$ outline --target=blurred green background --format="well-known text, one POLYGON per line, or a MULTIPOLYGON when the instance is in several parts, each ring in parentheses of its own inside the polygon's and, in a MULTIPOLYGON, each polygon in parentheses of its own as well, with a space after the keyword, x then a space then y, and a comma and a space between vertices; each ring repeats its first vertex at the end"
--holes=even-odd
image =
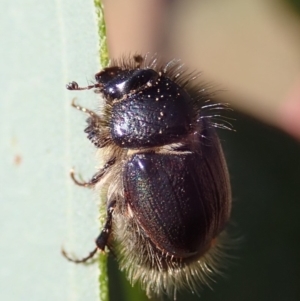
POLYGON ((294 10, 300 14, 300 1, 298 0, 288 0, 286 1, 292 5, 294 10))

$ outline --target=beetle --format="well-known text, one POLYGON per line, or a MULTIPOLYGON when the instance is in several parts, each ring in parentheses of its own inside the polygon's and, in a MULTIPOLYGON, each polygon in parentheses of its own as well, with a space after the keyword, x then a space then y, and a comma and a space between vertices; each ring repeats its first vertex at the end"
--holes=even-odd
POLYGON ((228 222, 231 210, 231 192, 229 176, 221 145, 215 127, 230 128, 225 122, 218 123, 219 111, 228 108, 223 104, 209 102, 209 92, 204 88, 194 84, 197 74, 187 74, 182 64, 174 60, 164 65, 159 63, 157 59, 137 55, 130 58, 115 61, 95 75, 95 84, 82 88, 75 82, 68 83, 67 90, 84 90, 93 89, 103 97, 104 104, 99 113, 72 103, 75 108, 88 114, 86 132, 88 138, 100 152, 105 165, 87 182, 81 182, 76 179, 74 172, 70 174, 77 185, 99 189, 105 187, 107 212, 106 221, 100 234, 96 240, 96 247, 87 257, 77 260, 64 253, 69 260, 77 263, 86 261, 93 257, 98 250, 104 251, 108 247, 117 257, 121 270, 125 270, 131 283, 140 282, 148 296, 167 294, 176 298, 177 290, 188 287, 193 291, 197 291, 199 282, 208 283, 214 272, 218 270, 225 238, 224 229, 228 222))

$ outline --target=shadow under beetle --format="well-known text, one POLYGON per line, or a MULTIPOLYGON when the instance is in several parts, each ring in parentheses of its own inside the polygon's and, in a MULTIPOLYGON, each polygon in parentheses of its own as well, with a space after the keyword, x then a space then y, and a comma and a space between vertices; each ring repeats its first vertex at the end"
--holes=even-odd
POLYGON ((107 215, 105 224, 101 233, 96 240, 96 248, 86 257, 80 260, 72 259, 64 252, 65 257, 74 262, 84 262, 93 257, 99 248, 103 252, 107 246, 116 255, 121 269, 125 270, 131 283, 140 282, 148 296, 167 294, 176 298, 176 291, 182 288, 188 288, 196 292, 199 282, 207 284, 217 270, 220 264, 225 235, 223 231, 229 219, 231 208, 231 192, 227 167, 215 127, 228 128, 225 120, 218 124, 219 110, 226 109, 226 105, 209 103, 209 92, 194 85, 195 74, 187 75, 180 64, 174 60, 165 65, 160 65, 155 57, 149 61, 147 57, 135 56, 130 59, 115 62, 95 75, 96 83, 86 87, 79 87, 75 81, 67 85, 68 90, 80 90, 93 89, 104 98, 103 108, 97 113, 72 103, 73 106, 89 115, 85 131, 89 140, 98 148, 105 163, 103 167, 87 182, 80 182, 71 174, 75 183, 81 186, 107 188, 107 215))

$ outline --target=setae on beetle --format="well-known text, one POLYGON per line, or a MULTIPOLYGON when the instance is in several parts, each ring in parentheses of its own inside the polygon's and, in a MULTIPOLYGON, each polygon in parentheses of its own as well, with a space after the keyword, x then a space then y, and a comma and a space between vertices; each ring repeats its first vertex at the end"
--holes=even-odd
POLYGON ((80 90, 93 89, 102 95, 104 102, 102 109, 97 113, 72 103, 75 108, 89 115, 85 131, 89 140, 98 148, 105 163, 103 167, 87 182, 79 182, 72 171, 71 175, 76 184, 87 187, 106 187, 107 217, 102 231, 96 240, 96 248, 86 257, 80 260, 71 258, 64 252, 65 257, 74 262, 84 262, 93 257, 98 249, 104 251, 106 247, 114 252, 119 262, 121 270, 125 270, 131 283, 140 282, 148 296, 167 294, 175 299, 177 290, 187 288, 197 292, 198 283, 208 283, 220 264, 225 235, 223 231, 229 219, 231 208, 231 192, 228 171, 215 127, 230 128, 224 120, 218 123, 219 111, 228 107, 222 104, 213 104, 209 102, 209 92, 192 83, 198 74, 187 74, 180 63, 174 60, 165 65, 159 64, 157 58, 144 57, 137 55, 132 58, 115 61, 95 75, 96 83, 85 87, 79 87, 76 82, 68 83, 67 90, 80 90))

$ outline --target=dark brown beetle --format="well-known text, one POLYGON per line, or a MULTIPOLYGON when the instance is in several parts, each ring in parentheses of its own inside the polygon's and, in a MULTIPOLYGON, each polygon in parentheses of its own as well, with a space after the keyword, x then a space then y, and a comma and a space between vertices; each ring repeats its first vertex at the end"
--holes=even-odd
POLYGON ((150 63, 139 55, 132 59, 115 62, 95 75, 96 84, 81 89, 75 81, 66 86, 70 90, 82 90, 96 88, 95 92, 102 94, 105 103, 103 109, 99 114, 74 104, 73 106, 89 115, 87 127, 85 131, 92 142, 101 152, 102 157, 106 163, 92 178, 89 182, 84 183, 78 182, 72 173, 73 180, 79 185, 89 187, 107 187, 107 218, 103 229, 96 241, 97 248, 85 258, 76 260, 65 255, 70 261, 83 262, 93 257, 98 249, 104 251, 106 246, 116 254, 121 270, 126 270, 128 277, 132 283, 139 281, 149 296, 165 293, 175 297, 177 290, 187 286, 195 292, 199 282, 206 283, 218 267, 224 238, 222 232, 229 219, 231 208, 231 193, 228 172, 220 143, 215 128, 220 127, 227 128, 226 124, 213 121, 219 117, 218 110, 226 109, 226 105, 207 103, 209 95, 205 90, 193 85, 196 75, 185 75, 181 65, 173 61, 164 66, 159 67, 155 58, 150 63))

